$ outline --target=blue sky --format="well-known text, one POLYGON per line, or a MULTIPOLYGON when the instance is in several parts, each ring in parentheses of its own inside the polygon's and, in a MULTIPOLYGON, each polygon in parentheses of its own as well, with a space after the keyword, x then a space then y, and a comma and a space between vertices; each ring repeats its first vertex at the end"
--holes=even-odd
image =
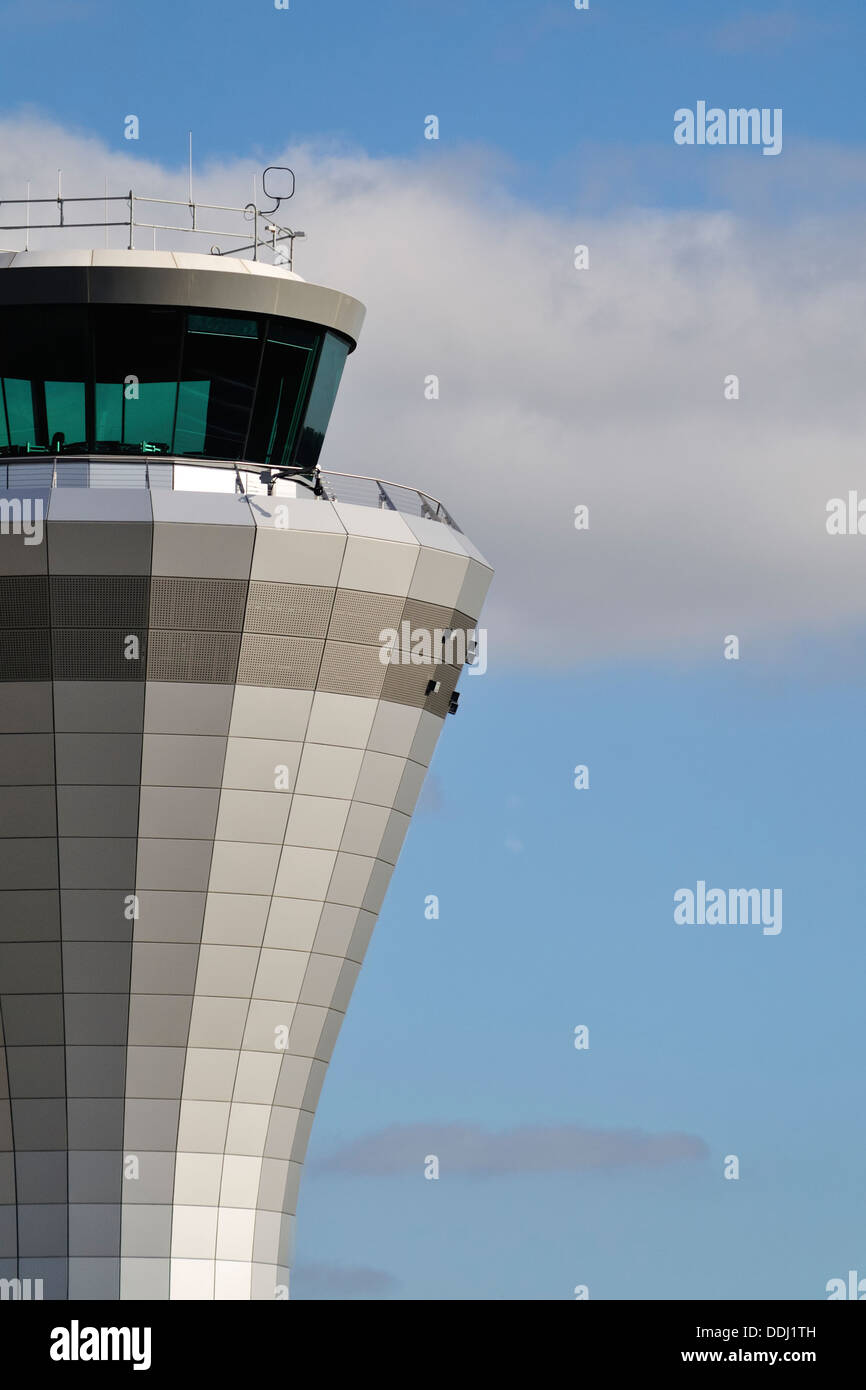
POLYGON ((604 1298, 815 1298, 841 1260, 856 1268, 862 1219, 862 1152, 866 1140, 859 1073, 862 1024, 862 872, 858 802, 866 751, 856 734, 863 695, 859 680, 811 690, 771 685, 740 670, 682 676, 632 666, 540 683, 529 676, 473 680, 434 765, 442 806, 414 823, 340 1041, 340 1053, 321 1103, 306 1182, 304 1228, 327 1233, 328 1254, 372 1263, 400 1272, 412 1297, 562 1298, 579 1281, 604 1298), (527 1123, 688 1132, 706 1140, 707 1157, 654 1170, 441 1179, 370 1177, 365 1195, 356 1180, 311 1170, 351 1132, 345 1117, 357 1108, 372 1128, 423 1120, 479 1122, 496 1132, 527 1123), (764 936, 758 927, 675 927, 671 892, 701 878, 720 887, 749 882, 783 887, 786 916, 779 936, 764 936), (570 770, 578 760, 590 765, 590 791, 573 791, 570 770), (441 893, 442 919, 425 922, 422 905, 429 890, 441 893), (848 731, 845 754, 827 758, 827 730, 848 731), (571 1036, 577 1022, 590 1025, 590 1050, 574 1051, 571 1036), (741 1180, 722 1180, 723 1158, 740 1155, 741 1180), (447 1268, 449 1240, 460 1253, 455 1267, 447 1268), (345 1227, 358 1233, 347 1252, 345 1227))
MULTIPOLYGON (((819 8, 805 0, 700 7, 687 0, 595 0, 586 12, 575 12, 570 0, 379 0, 373 5, 344 0, 291 0, 290 10, 277 12, 267 0, 240 8, 223 0, 187 6, 152 0, 118 7, 109 0, 6 0, 0 7, 5 39, 1 67, 4 110, 31 103, 63 124, 122 145, 122 116, 134 111, 142 121, 142 155, 185 165, 189 128, 201 161, 279 149, 287 142, 327 138, 359 146, 373 155, 415 155, 424 145, 418 112, 439 114, 443 141, 482 145, 512 167, 514 186, 562 206, 574 206, 587 150, 649 150, 669 143, 674 109, 702 98, 725 105, 783 106, 787 140, 859 146, 866 136, 866 110, 860 98, 866 15, 857 0, 836 0, 819 8)), ((689 204, 702 169, 683 160, 662 191, 666 202, 689 204)))
MULTIPOLYGON (((575 564, 559 573, 571 616, 558 627, 558 662, 547 662, 528 635, 518 648, 491 634, 491 671, 462 681, 462 708, 446 729, 348 1013, 322 1097, 300 1194, 296 1297, 567 1299, 584 1282, 593 1298, 822 1298, 827 1279, 865 1268, 863 1168, 866 1122, 862 1101, 863 855, 863 623, 825 601, 823 639, 809 629, 780 651, 746 641, 740 663, 722 662, 719 648, 734 590, 697 590, 684 603, 693 635, 706 604, 711 640, 696 656, 634 651, 585 637, 605 598, 575 564), (584 1172, 515 1170, 475 1177, 451 1168, 441 1126, 471 1126, 509 1166, 509 1130, 576 1125, 594 1131, 690 1136, 697 1157, 584 1172), (785 925, 774 938, 753 927, 676 927, 672 894, 701 880, 715 887, 782 887, 785 925), (352 1144, 403 1124, 430 1128, 413 1171, 388 1175, 328 1171, 328 1161, 352 1144), (424 1153, 440 1153, 440 1180, 423 1179, 424 1153), (590 766, 590 790, 572 788, 574 764, 590 766), (739 1155, 740 1180, 722 1179, 726 1154, 739 1155), (590 1050, 573 1049, 573 1028, 589 1025, 590 1050), (424 900, 439 895, 440 920, 425 920, 424 900)), ((636 206, 668 218, 680 212, 750 211, 752 233, 821 211, 828 237, 860 211, 866 116, 861 84, 866 15, 860 2, 696 6, 692 0, 593 0, 586 14, 570 4, 483 0, 294 0, 285 14, 267 4, 13 3, 0 4, 0 120, 38 115, 62 130, 167 169, 182 167, 192 127, 198 170, 243 159, 265 164, 296 143, 407 162, 451 179, 455 151, 491 172, 525 219, 573 220, 636 206), (676 150, 672 141, 674 109, 697 102, 784 108, 785 147, 777 160, 753 150, 676 150), (126 114, 140 116, 142 139, 133 152, 121 136, 126 114), (439 144, 423 141, 423 118, 434 112, 442 124, 439 144)), ((522 560, 495 511, 512 477, 488 471, 490 510, 469 494, 467 529, 496 567, 504 595, 522 560)), ((573 416, 569 467, 579 501, 586 440, 573 416)), ((361 374, 334 416, 340 439, 351 433, 361 374)), ((436 447, 446 451, 474 405, 471 391, 460 416, 440 422, 436 447)), ((848 334, 844 295, 823 314, 836 337, 848 334)), ((663 571, 668 541, 650 531, 643 553, 663 571)), ((546 501, 527 490, 528 525, 547 523, 546 501)), ((855 387, 853 442, 838 445, 850 468, 860 452, 855 387)), ((543 368, 524 361, 524 391, 534 396, 543 368)), ((57 161, 48 147, 35 167, 51 182, 57 161)), ((460 262, 459 227, 442 263, 460 262)), ((410 481, 437 490, 416 461, 410 481)), ((444 500, 465 519, 453 486, 444 500)), ((508 626, 508 601, 492 611, 508 626)))

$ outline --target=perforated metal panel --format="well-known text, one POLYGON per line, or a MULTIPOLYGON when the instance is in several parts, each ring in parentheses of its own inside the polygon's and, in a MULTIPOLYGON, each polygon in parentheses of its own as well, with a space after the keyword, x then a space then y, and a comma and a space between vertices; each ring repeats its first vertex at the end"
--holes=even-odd
POLYGON ((179 578, 154 576, 152 581, 150 619, 151 625, 156 628, 198 630, 220 632, 238 632, 242 630, 247 587, 244 580, 179 578))
POLYGON ((320 674, 317 685, 318 689, 332 693, 352 695, 368 698, 378 698, 381 693, 387 668, 380 660, 378 646, 333 642, 329 640, 326 645, 320 674))
POLYGON ((0 639, 0 681, 36 681, 51 679, 51 656, 50 635, 47 628, 35 631, 19 630, 6 630, 0 639))
POLYGON ((429 708, 429 701, 425 691, 430 679, 437 679, 433 665, 388 664, 381 692, 381 698, 398 704, 408 705, 417 708, 429 708))
POLYGON ((328 633, 329 639, 358 643, 380 645, 380 632, 387 628, 399 628, 405 600, 395 596, 344 589, 337 589, 333 613, 328 633))
POLYGON ((403 620, 409 622, 411 627, 422 629, 431 632, 453 627, 454 623, 454 614, 452 609, 411 598, 406 598, 402 614, 403 620))
POLYGON ((123 680, 140 681, 145 679, 147 649, 147 633, 145 628, 108 629, 62 628, 52 630, 53 674, 54 680, 123 680), (131 636, 138 639, 138 657, 127 657, 124 652, 134 650, 128 640, 131 636))
POLYGON ((121 628, 132 630, 146 627, 149 579, 145 576, 120 576, 51 576, 50 585, 51 623, 54 628, 121 628))
POLYGON ((468 615, 455 609, 451 626, 456 630, 461 629, 468 633, 476 628, 476 622, 468 615))
POLYGON ((148 680, 232 684, 235 679, 241 640, 239 634, 206 632, 172 631, 151 629, 147 672, 148 680))
POLYGON ((254 581, 250 584, 245 623, 246 632, 292 636, 325 637, 334 600, 335 588, 295 584, 254 581))
POLYGON ((0 629, 15 628, 39 628, 48 624, 48 584, 46 575, 0 577, 0 629))
POLYGON ((424 707, 432 713, 443 717, 447 714, 450 698, 457 684, 459 677, 459 671, 452 666, 438 666, 433 669, 432 678, 440 682, 440 690, 428 698, 424 707))
POLYGON ((242 640, 237 679, 237 684, 269 686, 280 688, 309 690, 315 688, 324 645, 322 641, 301 638, 245 635, 242 640))

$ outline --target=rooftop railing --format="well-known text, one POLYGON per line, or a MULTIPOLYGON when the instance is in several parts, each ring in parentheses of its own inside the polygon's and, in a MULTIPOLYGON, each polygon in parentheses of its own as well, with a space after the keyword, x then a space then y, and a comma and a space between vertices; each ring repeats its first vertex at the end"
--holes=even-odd
POLYGON ((373 507, 440 522, 459 532, 460 528, 442 502, 417 488, 366 475, 318 469, 308 474, 254 467, 217 460, 163 459, 95 456, 68 457, 26 454, 7 458, 0 462, 0 490, 47 489, 58 487, 164 489, 231 492, 251 496, 269 495, 306 498, 373 507))
POLYGON ((305 238, 305 232, 275 223, 273 215, 295 192, 294 172, 282 166, 269 166, 254 184, 252 200, 242 206, 208 204, 193 199, 191 178, 188 200, 156 198, 134 193, 133 188, 121 194, 106 193, 86 196, 67 196, 62 192, 62 174, 58 172, 58 191, 55 197, 0 199, 0 232, 22 233, 25 250, 29 250, 32 233, 103 229, 106 248, 111 230, 121 229, 128 250, 136 249, 136 229, 149 233, 153 251, 157 249, 157 233, 192 234, 197 238, 214 237, 220 240, 206 248, 215 255, 252 253, 252 260, 258 260, 261 251, 270 251, 276 263, 293 270, 294 240, 305 238), (268 187, 268 176, 283 175, 287 191, 279 194, 268 187), (257 206, 260 194, 273 201, 273 207, 263 209, 257 206))

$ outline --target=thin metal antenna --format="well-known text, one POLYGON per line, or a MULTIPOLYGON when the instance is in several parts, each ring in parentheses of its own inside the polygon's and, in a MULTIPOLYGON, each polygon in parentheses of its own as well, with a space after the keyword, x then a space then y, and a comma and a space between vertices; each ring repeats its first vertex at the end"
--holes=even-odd
POLYGON ((188 163, 189 179, 188 183, 189 199, 190 207, 193 203, 192 159, 192 132, 188 132, 188 163))
POLYGON ((57 194, 58 202, 62 199, 62 170, 58 169, 58 192, 57 194))
POLYGON ((27 180, 26 187, 26 195, 27 199, 26 216, 25 245, 25 251, 29 250, 30 209, 29 204, 31 183, 27 180))

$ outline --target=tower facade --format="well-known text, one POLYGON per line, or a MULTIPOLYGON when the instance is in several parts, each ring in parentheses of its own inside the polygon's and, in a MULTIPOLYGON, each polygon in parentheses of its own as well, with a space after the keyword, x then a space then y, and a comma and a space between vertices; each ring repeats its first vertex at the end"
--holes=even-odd
POLYGON ((192 253, 0 253, 0 1278, 55 1299, 272 1299, 288 1296, 292 1228, 304 1155, 325 1072, 480 610, 492 571, 442 506, 421 492, 360 476, 319 473, 318 458, 337 388, 364 317, 358 301, 262 263, 192 253))

